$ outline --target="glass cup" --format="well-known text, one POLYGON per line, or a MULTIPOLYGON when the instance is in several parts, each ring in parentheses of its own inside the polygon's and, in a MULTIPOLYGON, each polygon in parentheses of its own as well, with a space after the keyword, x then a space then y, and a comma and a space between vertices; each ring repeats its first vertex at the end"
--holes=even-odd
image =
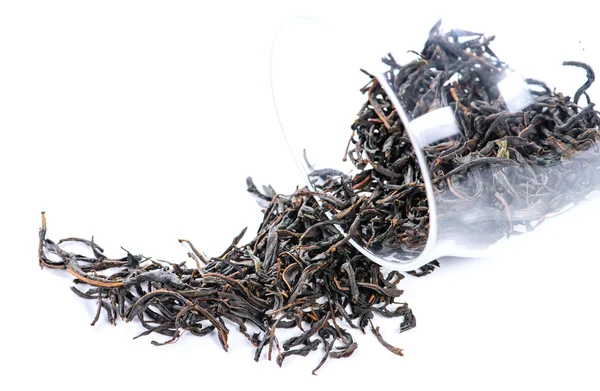
MULTIPOLYGON (((584 51, 576 58, 547 58, 544 69, 528 66, 528 54, 518 53, 519 43, 513 43, 511 60, 518 59, 519 71, 497 54, 489 36, 438 24, 418 37, 421 45, 375 56, 370 52, 383 46, 381 40, 369 50, 349 39, 347 34, 310 18, 294 18, 286 23, 274 41, 271 58, 271 76, 273 96, 280 124, 291 152, 310 190, 318 190, 322 179, 341 180, 344 175, 356 179, 351 183, 357 194, 376 199, 372 214, 367 214, 350 241, 360 252, 379 264, 400 271, 415 270, 443 256, 484 257, 525 246, 527 242, 513 237, 533 235, 538 225, 555 217, 580 204, 589 209, 589 224, 600 209, 600 145, 599 118, 583 84, 594 77, 585 65, 573 61, 590 62, 584 51), (564 95, 552 89, 557 84, 564 89, 564 95)), ((555 231, 545 230, 548 240, 560 240, 561 224, 555 231)), ((567 229, 586 229, 586 222, 579 222, 567 229)), ((400 43, 391 36, 391 51, 400 43)), ((336 225, 346 235, 347 228, 336 225)))

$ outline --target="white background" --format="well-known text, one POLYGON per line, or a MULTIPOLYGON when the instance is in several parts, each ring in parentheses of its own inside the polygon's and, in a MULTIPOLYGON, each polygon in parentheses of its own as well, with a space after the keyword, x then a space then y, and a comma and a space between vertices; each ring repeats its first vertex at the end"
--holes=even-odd
MULTIPOLYGON (((406 278, 400 285, 419 322, 417 328, 399 336, 396 324, 383 323, 386 338, 404 349, 405 357, 393 356, 369 334, 355 336, 360 348, 347 360, 329 360, 316 377, 309 374, 320 358, 320 351, 306 358, 288 358, 281 369, 272 361, 253 362, 253 348, 232 328, 229 353, 223 352, 215 336, 201 338, 185 335, 177 344, 156 348, 149 343, 160 335, 131 340, 142 328, 136 324, 107 325, 104 315, 95 327, 90 327, 95 304, 79 299, 69 289, 71 278, 64 272, 39 269, 36 252, 41 210, 47 212, 49 238, 94 236, 110 256, 122 256, 119 246, 160 259, 185 261, 187 250, 176 241, 180 236, 191 240, 207 254, 218 255, 242 228, 249 225, 248 241, 262 219, 259 207, 245 191, 245 178, 251 174, 257 183, 272 184, 279 192, 289 193, 302 181, 287 151, 272 106, 268 78, 269 47, 285 16, 306 14, 347 32, 369 59, 377 59, 390 50, 386 41, 407 49, 403 41, 423 44, 426 30, 441 16, 460 21, 467 27, 495 34, 513 44, 512 58, 550 78, 558 59, 584 54, 592 64, 600 63, 594 48, 599 38, 593 14, 581 2, 557 7, 498 3, 491 9, 480 3, 450 2, 335 4, 308 1, 297 7, 273 2, 156 2, 8 1, 0 3, 0 240, 3 251, 0 263, 0 320, 3 364, 0 368, 2 389, 109 389, 208 388, 222 381, 225 387, 292 389, 298 388, 349 389, 366 388, 472 390, 507 389, 597 389, 600 344, 598 306, 600 296, 597 222, 589 220, 589 211, 574 211, 558 233, 539 234, 523 244, 522 255, 482 260, 443 259, 441 269, 425 279, 406 278)), ((584 81, 579 72, 575 86, 584 81)))

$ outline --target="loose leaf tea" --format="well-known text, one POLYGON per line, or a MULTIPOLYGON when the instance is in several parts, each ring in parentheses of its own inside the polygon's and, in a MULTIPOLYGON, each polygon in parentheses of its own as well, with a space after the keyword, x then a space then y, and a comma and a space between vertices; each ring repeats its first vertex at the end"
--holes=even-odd
MULTIPOLYGON (((513 71, 489 49, 493 37, 456 29, 443 34, 438 23, 433 27, 424 48, 413 61, 401 66, 390 53, 383 61, 390 68, 384 75, 409 117, 415 119, 444 107, 451 109, 459 133, 422 146, 434 189, 438 208, 439 236, 458 238, 461 233, 474 243, 487 245, 518 232, 518 226, 530 231, 548 216, 582 200, 586 195, 600 187, 599 115, 586 92, 596 77, 591 67, 581 62, 566 61, 563 65, 584 69, 587 80, 575 93, 574 99, 552 90, 540 80, 528 79, 523 82, 531 101, 522 111, 511 112, 497 85, 513 71), (578 106, 584 96, 585 106, 578 106)), ((342 185, 343 178, 330 175, 327 183, 315 182, 315 187, 330 198, 336 196, 336 214, 351 206, 353 210, 361 210, 359 219, 341 226, 359 243, 379 255, 393 254, 398 259, 410 259, 423 250, 428 238, 430 218, 422 172, 404 123, 377 79, 372 76, 370 81, 361 91, 368 96, 355 122, 346 157, 360 171, 342 185)))
MULTIPOLYGON (((397 300, 404 292, 397 287, 404 276, 395 270, 387 274, 349 243, 352 238, 373 251, 401 251, 409 257, 422 250, 427 240, 431 221, 422 173, 405 126, 378 80, 367 73, 370 80, 362 90, 367 99, 351 128, 352 134, 345 157, 359 170, 352 176, 329 168, 314 170, 308 175, 313 186, 300 188, 290 195, 277 194, 270 186, 260 191, 249 177, 247 189, 265 205, 263 220, 254 239, 242 245, 243 230, 219 257, 207 257, 187 239, 182 239, 196 267, 156 260, 127 252, 123 258, 111 259, 93 239, 68 238, 55 242, 48 238, 44 213, 39 234, 39 266, 65 270, 76 278, 73 293, 98 304, 92 326, 104 315, 110 323, 138 319, 146 331, 140 335, 161 334, 166 339, 151 342, 157 346, 176 342, 185 332, 198 336, 215 335, 227 351, 230 327, 237 327, 254 348, 254 359, 258 361, 264 353, 281 366, 289 355, 305 356, 319 349, 323 353, 314 373, 330 358, 349 358, 358 346, 348 328, 371 331, 377 340, 393 354, 402 355, 402 349, 390 345, 373 322, 376 315, 399 320, 399 333, 415 327, 417 321, 408 305, 397 300), (76 242, 88 248, 90 256, 65 250, 66 242, 76 242), (280 329, 296 329, 297 335, 282 341, 280 329)), ((445 106, 453 111, 459 132, 423 147, 439 205, 440 217, 472 213, 478 224, 441 226, 441 230, 465 231, 490 241, 515 233, 517 225, 533 228, 532 223, 582 198, 600 184, 598 115, 586 92, 595 76, 587 64, 566 61, 564 65, 583 69, 588 79, 575 93, 574 99, 553 91, 542 82, 527 78, 526 82, 533 99, 522 111, 510 112, 497 86, 510 70, 488 47, 493 38, 456 29, 443 34, 436 24, 416 60, 400 66, 391 54, 382 60, 390 67, 385 76, 410 118, 417 118, 445 106)), ((419 276, 428 274, 440 265, 435 261, 410 274, 419 276)))
MULTIPOLYGON (((90 289, 71 288, 78 296, 98 302, 94 325, 104 312, 108 322, 115 324, 120 317, 128 322, 137 318, 147 330, 140 335, 155 333, 167 336, 167 340, 151 342, 160 345, 174 343, 186 332, 199 336, 216 334, 223 348, 227 351, 229 327, 236 326, 255 348, 254 358, 258 361, 264 349, 280 366, 289 355, 306 355, 321 348, 323 356, 314 373, 330 358, 347 358, 356 350, 357 344, 346 328, 356 328, 365 331, 376 313, 389 318, 400 318, 399 333, 414 328, 416 320, 407 304, 396 300, 404 293, 396 286, 403 276, 396 271, 384 276, 380 266, 372 262, 347 243, 325 214, 335 201, 325 199, 319 203, 305 188, 289 196, 277 195, 270 189, 262 194, 248 178, 248 190, 269 203, 256 238, 244 246, 239 245, 245 229, 220 256, 209 258, 196 249, 190 241, 181 239, 190 249, 189 255, 195 262, 196 268, 188 268, 185 263, 166 263, 127 252, 125 257, 117 259, 107 258, 102 248, 92 240, 68 238, 55 242, 46 237, 46 220, 43 214, 40 235, 39 260, 41 267, 64 269, 76 278, 75 283, 90 285, 90 289), (86 256, 67 251, 60 245, 74 241, 88 247, 92 255, 86 256), (277 329, 297 328, 300 334, 284 341, 278 340, 277 329), (255 333, 247 332, 250 324, 260 331, 255 333)), ((402 356, 402 350, 384 341, 377 328, 371 327, 378 340, 394 353, 402 356)))

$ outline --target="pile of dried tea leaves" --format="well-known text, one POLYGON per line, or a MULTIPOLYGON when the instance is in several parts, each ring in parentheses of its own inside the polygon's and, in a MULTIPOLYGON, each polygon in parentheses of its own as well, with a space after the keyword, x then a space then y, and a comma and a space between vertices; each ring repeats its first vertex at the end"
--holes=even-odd
MULTIPOLYGON (((255 348, 255 361, 264 353, 281 365, 287 356, 322 351, 322 358, 313 374, 330 358, 346 358, 358 347, 347 328, 370 329, 382 345, 399 356, 403 351, 385 341, 372 321, 375 315, 398 319, 400 333, 416 326, 415 317, 407 304, 397 301, 403 292, 397 287, 404 275, 394 271, 384 275, 380 266, 366 258, 348 242, 352 238, 373 249, 402 249, 408 253, 420 251, 427 239, 429 224, 427 200, 419 166, 403 123, 377 80, 373 76, 363 91, 368 97, 353 126, 347 156, 359 171, 354 177, 329 169, 312 171, 313 189, 300 188, 290 195, 276 194, 270 187, 260 192, 249 178, 247 190, 265 202, 264 217, 254 240, 240 246, 243 231, 220 256, 208 258, 185 239, 196 267, 187 267, 185 262, 169 263, 129 253, 121 259, 110 259, 92 239, 68 238, 55 242, 46 237, 45 216, 39 235, 39 260, 40 266, 65 270, 76 278, 72 289, 80 297, 98 302, 94 325, 104 312, 109 322, 138 320, 148 330, 141 335, 156 333, 167 337, 159 345, 176 342, 186 332, 198 336, 215 335, 227 351, 229 327, 235 326, 255 348), (88 247, 92 257, 67 251, 62 244, 74 241, 88 247), (279 329, 297 329, 296 336, 280 342, 279 329), (335 225, 342 226, 347 235, 342 234, 335 225), (260 331, 250 333, 248 325, 260 331)), ((595 77, 590 67, 582 63, 565 63, 586 69, 588 80, 576 93, 574 100, 553 91, 540 81, 528 80, 535 102, 520 112, 508 112, 495 86, 509 68, 489 49, 490 37, 457 30, 442 34, 436 24, 417 60, 400 66, 391 55, 383 60, 391 68, 386 76, 413 119, 438 107, 452 107, 461 133, 424 150, 439 197, 453 197, 452 208, 472 208, 481 202, 501 210, 510 202, 525 208, 539 208, 541 214, 569 202, 600 183, 599 165, 583 158, 566 165, 554 164, 573 151, 592 149, 597 153, 599 117, 585 92, 595 77), (478 179, 459 182, 449 180, 455 173, 478 179), (577 105, 583 95, 589 102, 583 109, 577 105), (573 177, 588 179, 575 183, 573 177)), ((510 233, 519 220, 518 211, 513 211, 511 219, 488 220, 486 232, 510 233)), ((420 275, 432 272, 435 262, 414 273, 420 275)))
POLYGON ((192 251, 188 254, 196 263, 196 268, 188 268, 184 263, 168 263, 129 253, 124 258, 112 259, 104 255, 103 249, 92 240, 68 238, 55 242, 46 237, 46 222, 43 214, 40 235, 39 259, 42 267, 64 269, 75 277, 75 283, 92 286, 84 291, 75 286, 71 288, 79 297, 96 301, 98 305, 94 325, 104 311, 109 322, 114 324, 120 318, 130 321, 137 318, 147 330, 142 335, 156 333, 169 336, 165 342, 151 342, 157 346, 174 342, 186 331, 193 335, 206 336, 215 331, 223 348, 227 351, 229 327, 234 324, 255 348, 254 358, 258 361, 263 350, 267 348, 269 360, 274 353, 279 366, 290 355, 306 355, 322 346, 323 356, 313 373, 317 371, 329 357, 342 358, 350 356, 358 346, 344 326, 364 330, 369 326, 379 341, 394 354, 402 355, 402 350, 388 344, 371 321, 375 313, 390 318, 401 318, 399 332, 415 327, 415 318, 407 304, 395 301, 404 293, 396 287, 403 276, 396 271, 383 276, 380 266, 369 260, 348 243, 325 214, 334 199, 325 199, 319 204, 305 188, 287 197, 270 191, 266 194, 259 192, 249 178, 249 190, 268 202, 263 221, 254 240, 243 246, 238 245, 245 229, 220 256, 208 259, 188 241, 181 239, 192 251), (74 241, 88 247, 94 256, 88 257, 61 249, 61 244, 74 241), (297 328, 300 334, 285 341, 278 341, 277 332, 280 328, 297 328), (253 324, 261 332, 247 333, 247 324, 253 324))

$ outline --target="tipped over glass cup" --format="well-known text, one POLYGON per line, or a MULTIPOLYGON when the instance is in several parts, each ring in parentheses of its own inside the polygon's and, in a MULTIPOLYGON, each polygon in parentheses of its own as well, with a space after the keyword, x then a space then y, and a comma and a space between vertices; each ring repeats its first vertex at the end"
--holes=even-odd
POLYGON ((390 48, 378 57, 340 32, 312 19, 296 17, 284 24, 273 45, 271 61, 272 91, 279 121, 289 147, 308 187, 316 198, 325 201, 338 195, 327 190, 333 184, 354 194, 360 203, 342 204, 328 215, 334 223, 349 209, 360 208, 357 219, 349 224, 334 224, 359 251, 378 264, 400 271, 416 270, 443 256, 484 257, 514 247, 515 237, 532 235, 540 224, 582 204, 595 214, 599 210, 600 168, 600 117, 594 106, 591 86, 594 80, 591 59, 582 51, 580 58, 560 58, 560 50, 544 62, 544 69, 530 64, 526 54, 511 54, 510 60, 518 59, 519 67, 502 57, 502 44, 495 50, 494 37, 437 22, 411 37, 416 44, 391 51, 411 40, 398 36, 389 36, 390 48))

